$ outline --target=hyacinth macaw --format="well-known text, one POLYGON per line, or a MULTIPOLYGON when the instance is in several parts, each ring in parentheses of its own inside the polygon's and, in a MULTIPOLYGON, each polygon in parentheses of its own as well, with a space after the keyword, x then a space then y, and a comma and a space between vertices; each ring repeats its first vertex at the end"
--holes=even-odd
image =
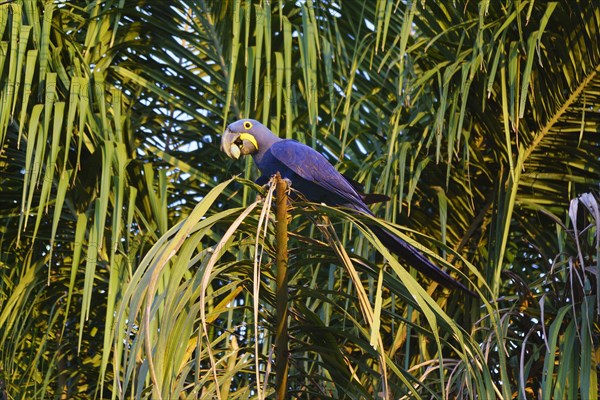
MULTIPOLYGON (((294 140, 282 139, 273 134, 267 127, 254 119, 242 119, 229 125, 222 136, 221 148, 230 158, 237 159, 250 154, 262 174, 257 183, 264 186, 273 175, 279 172, 282 178, 289 180, 293 189, 299 192, 309 201, 335 206, 346 207, 365 214, 373 215, 366 203, 382 200, 379 196, 370 201, 370 197, 361 193, 354 182, 346 178, 323 156, 312 148, 294 140)), ((377 226, 370 226, 371 230, 389 250, 428 277, 449 288, 458 288, 470 294, 474 293, 435 265, 419 251, 399 237, 377 226)))

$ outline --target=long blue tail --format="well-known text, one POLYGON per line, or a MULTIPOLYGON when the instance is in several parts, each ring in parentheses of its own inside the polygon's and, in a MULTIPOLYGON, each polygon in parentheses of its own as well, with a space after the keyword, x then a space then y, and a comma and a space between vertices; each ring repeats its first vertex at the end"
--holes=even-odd
POLYGON ((450 288, 459 289, 475 297, 479 297, 476 293, 472 291, 437 266, 427 258, 419 251, 411 245, 399 237, 389 232, 378 226, 370 226, 371 230, 390 251, 398 256, 411 266, 429 278, 439 283, 445 287, 450 288))

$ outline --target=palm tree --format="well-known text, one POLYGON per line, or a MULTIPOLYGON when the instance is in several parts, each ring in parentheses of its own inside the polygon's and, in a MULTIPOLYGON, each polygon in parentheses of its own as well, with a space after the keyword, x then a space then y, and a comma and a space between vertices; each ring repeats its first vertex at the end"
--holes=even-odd
POLYGON ((481 300, 468 299, 429 283, 388 254, 361 219, 324 205, 296 203, 289 213, 289 395, 309 398, 444 397, 597 397, 596 361, 598 304, 597 176, 600 39, 599 6, 587 1, 529 2, 296 2, 179 0, 172 2, 115 1, 47 3, 24 0, 0 4, 0 133, 1 153, 0 375, 9 398, 198 398, 265 398, 275 394, 274 341, 277 311, 274 265, 277 251, 271 190, 256 187, 250 180, 258 176, 251 163, 230 163, 219 151, 219 134, 228 122, 246 116, 261 120, 277 133, 312 145, 367 190, 387 194, 392 201, 374 207, 380 223, 404 236, 481 293, 481 300))

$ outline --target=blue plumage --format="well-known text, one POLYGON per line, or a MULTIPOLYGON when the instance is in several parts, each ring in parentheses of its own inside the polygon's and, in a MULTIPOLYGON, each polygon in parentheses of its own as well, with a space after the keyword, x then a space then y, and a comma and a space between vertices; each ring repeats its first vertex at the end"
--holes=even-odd
POLYGON ((283 178, 289 179, 292 183, 292 188, 300 192, 310 201, 327 204, 333 206, 344 206, 366 212, 370 211, 364 204, 360 195, 350 183, 319 153, 310 147, 293 140, 282 140, 272 145, 260 160, 255 163, 263 174, 258 180, 265 182, 278 171, 283 178))
MULTIPOLYGON (((230 124, 222 137, 222 149, 230 157, 237 158, 241 155, 251 154, 262 175, 256 182, 263 185, 278 171, 282 177, 291 181, 292 188, 301 193, 307 200, 334 206, 343 206, 366 214, 373 215, 364 201, 365 197, 356 189, 355 185, 338 172, 323 156, 312 148, 296 141, 280 139, 267 128, 256 120, 244 119, 230 124)), ((474 295, 470 290, 438 267, 416 249, 399 237, 377 226, 370 226, 372 230, 386 247, 421 272, 445 286, 458 288, 474 295)))

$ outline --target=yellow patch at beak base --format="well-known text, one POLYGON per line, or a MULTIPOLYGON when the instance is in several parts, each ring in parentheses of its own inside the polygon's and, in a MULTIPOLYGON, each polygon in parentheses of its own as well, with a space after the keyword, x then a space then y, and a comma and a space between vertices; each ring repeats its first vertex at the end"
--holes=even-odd
POLYGON ((242 140, 247 140, 251 143, 253 144, 257 151, 259 149, 258 144, 255 138, 255 137, 248 133, 244 133, 246 132, 242 133, 241 133, 239 137, 242 140))

